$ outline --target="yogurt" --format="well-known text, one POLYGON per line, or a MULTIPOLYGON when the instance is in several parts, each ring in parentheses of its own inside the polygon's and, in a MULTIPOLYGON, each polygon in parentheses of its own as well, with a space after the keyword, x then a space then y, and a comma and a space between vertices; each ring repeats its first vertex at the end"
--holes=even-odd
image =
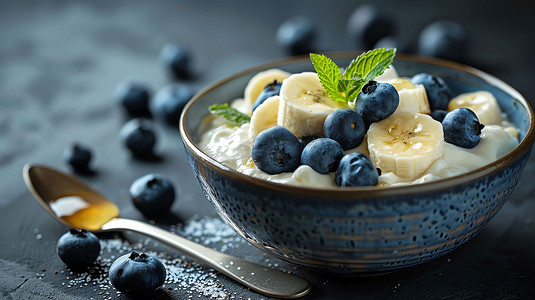
MULTIPOLYGON (((201 134, 199 144, 200 148, 216 160, 244 174, 265 180, 299 186, 318 187, 337 187, 334 178, 334 173, 320 174, 307 165, 302 165, 293 172, 270 175, 257 168, 251 158, 251 142, 249 138, 249 124, 245 124, 238 127, 231 124, 222 118, 210 115, 204 121, 206 126, 210 129, 201 134)), ((514 149, 518 143, 517 139, 509 133, 513 128, 504 123, 505 126, 495 125, 488 125, 483 128, 480 142, 477 146, 471 149, 462 148, 446 142, 444 148, 444 154, 442 158, 434 162, 423 176, 412 181, 405 181, 391 172, 384 173, 379 176, 379 186, 396 186, 428 182, 458 175, 478 169, 502 157, 514 149)), ((366 139, 359 147, 346 151, 346 154, 352 152, 361 152, 366 154, 366 139)))
MULTIPOLYGON (((332 188, 337 187, 335 180, 335 171, 328 174, 322 174, 307 165, 301 165, 293 172, 272 175, 264 172, 257 167, 251 157, 252 141, 256 135, 251 134, 253 127, 248 123, 238 126, 219 116, 210 114, 203 121, 199 134, 199 145, 201 149, 214 159, 243 174, 274 182, 300 186, 326 188, 332 188)), ((479 143, 473 148, 463 148, 444 141, 442 156, 434 159, 427 164, 425 172, 419 172, 410 178, 399 176, 392 172, 384 172, 379 176, 378 187, 384 187, 423 183, 455 176, 475 170, 491 163, 497 160, 513 150, 518 144, 518 131, 506 121, 496 101, 492 100, 493 108, 492 124, 486 124, 481 133, 479 143)), ((417 113, 426 113, 430 112, 425 94, 425 90, 419 91, 424 86, 414 86, 404 78, 400 80, 394 69, 390 67, 380 79, 397 84, 397 88, 401 98, 409 99, 398 106, 398 110, 417 113), (407 85, 407 91, 403 86, 399 84, 407 85), (422 102, 427 108, 422 108, 422 102)), ((247 92, 244 99, 237 99, 231 103, 232 107, 244 113, 250 113, 251 99, 247 99, 247 92)), ((369 144, 366 135, 361 144, 354 149, 346 150, 345 154, 359 152, 370 156, 368 149, 373 144, 371 136, 369 144)), ((463 99, 461 94, 458 99, 463 99)), ((473 105, 478 105, 476 100, 473 105)))

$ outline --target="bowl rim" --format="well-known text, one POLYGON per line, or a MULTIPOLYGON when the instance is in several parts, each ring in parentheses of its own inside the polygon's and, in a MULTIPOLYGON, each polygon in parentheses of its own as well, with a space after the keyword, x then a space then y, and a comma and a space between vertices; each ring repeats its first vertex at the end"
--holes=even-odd
MULTIPOLYGON (((287 64, 302 62, 310 59, 308 54, 280 59, 258 65, 227 76, 209 85, 197 93, 186 105, 181 115, 179 129, 182 140, 188 151, 198 159, 202 161, 213 170, 242 183, 296 195, 318 198, 355 199, 380 198, 415 195, 447 189, 472 182, 481 179, 510 165, 519 157, 531 148, 535 137, 535 122, 533 110, 528 101, 516 90, 503 81, 489 74, 470 66, 451 61, 441 59, 408 54, 396 54, 396 60, 429 64, 453 69, 470 74, 503 91, 508 94, 521 104, 528 113, 529 121, 529 128, 524 138, 510 153, 491 163, 475 170, 455 176, 418 184, 389 187, 347 187, 341 188, 337 187, 327 188, 307 187, 273 182, 243 174, 217 161, 199 148, 186 129, 186 120, 189 112, 193 105, 208 92, 237 78, 249 74, 253 74, 271 68, 280 68, 287 64)), ((352 52, 328 52, 322 53, 333 59, 350 59, 356 57, 362 51, 352 52)))

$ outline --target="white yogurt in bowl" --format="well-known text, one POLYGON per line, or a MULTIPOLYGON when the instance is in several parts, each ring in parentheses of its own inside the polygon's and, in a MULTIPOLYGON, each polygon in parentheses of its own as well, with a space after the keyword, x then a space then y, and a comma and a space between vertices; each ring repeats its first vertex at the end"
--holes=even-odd
POLYGON ((489 91, 473 91, 452 97, 449 87, 440 77, 424 73, 417 74, 411 79, 401 78, 392 64, 396 50, 376 49, 357 56, 342 73, 335 63, 323 55, 311 54, 311 60, 317 72, 290 73, 277 69, 269 69, 258 73, 251 78, 244 90, 244 97, 225 105, 210 107, 211 115, 206 117, 200 131, 199 147, 218 161, 241 173, 274 182, 311 187, 324 187, 374 185, 382 187, 422 183, 455 176, 475 170, 495 161, 512 151, 518 144, 518 130, 507 122, 495 97, 489 91), (352 154, 358 152, 366 155, 352 154))
MULTIPOLYGON (((238 127, 217 116, 210 116, 203 122, 208 122, 210 129, 200 135, 199 147, 216 160, 244 174, 274 182, 313 187, 336 187, 334 179, 334 173, 320 174, 307 165, 301 165, 296 171, 271 175, 262 171, 255 166, 251 159, 251 142, 249 138, 249 124, 245 124, 238 127)), ((379 186, 390 186, 422 183, 458 175, 480 168, 500 158, 511 151, 519 142, 509 132, 515 129, 504 122, 506 126, 494 125, 488 125, 483 128, 481 141, 475 148, 469 149, 462 148, 446 142, 444 149, 444 156, 433 163, 424 175, 412 181, 405 181, 392 172, 383 173, 379 177, 379 186)), ((366 152, 364 141, 359 147, 345 152, 366 152)))

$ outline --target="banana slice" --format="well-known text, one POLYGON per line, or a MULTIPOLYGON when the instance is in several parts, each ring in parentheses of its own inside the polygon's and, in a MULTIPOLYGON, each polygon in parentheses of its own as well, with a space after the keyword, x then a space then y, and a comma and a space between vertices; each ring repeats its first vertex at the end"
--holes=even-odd
POLYGON ((387 81, 387 83, 391 84, 395 87, 398 92, 399 96, 399 103, 398 107, 394 113, 403 112, 407 112, 428 114, 431 112, 425 88, 423 85, 419 84, 415 86, 410 80, 402 78, 397 78, 392 80, 387 81))
POLYGON ((413 180, 423 175, 432 163, 443 156, 444 142, 442 125, 427 115, 418 113, 400 112, 391 116, 384 120, 371 124, 367 134, 367 140, 370 157, 376 166, 380 168, 383 172, 392 172, 405 180, 413 180))
POLYGON ((280 82, 289 77, 290 73, 283 71, 279 69, 270 69, 265 71, 257 73, 254 77, 251 78, 247 85, 245 89, 244 96, 244 110, 251 115, 253 106, 258 96, 266 86, 276 80, 280 82))
POLYGON ((323 136, 323 123, 328 114, 337 109, 348 108, 346 104, 334 101, 329 98, 318 77, 317 73, 311 72, 302 72, 304 73, 294 74, 285 79, 281 87, 280 96, 280 100, 277 124, 288 129, 299 138, 312 135, 323 136))
POLYGON ((462 94, 452 99, 451 100, 448 105, 448 112, 457 108, 464 107, 471 109, 477 116, 480 122, 485 125, 499 125, 503 122, 502 112, 494 96, 490 92, 484 91, 479 91, 462 94))
POLYGON ((279 105, 279 96, 272 96, 264 101, 261 105, 259 105, 253 113, 251 117, 249 128, 249 137, 252 142, 260 132, 269 128, 273 127, 277 125, 277 120, 279 105))

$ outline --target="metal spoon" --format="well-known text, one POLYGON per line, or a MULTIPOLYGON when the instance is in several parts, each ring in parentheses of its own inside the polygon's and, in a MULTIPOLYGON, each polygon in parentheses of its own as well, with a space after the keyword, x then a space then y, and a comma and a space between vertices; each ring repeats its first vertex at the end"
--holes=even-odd
POLYGON ((118 231, 131 231, 139 233, 160 241, 207 265, 255 291, 270 297, 286 299, 292 299, 304 296, 311 290, 308 282, 296 276, 276 270, 264 267, 208 248, 151 225, 135 220, 119 218, 119 209, 112 202, 77 178, 48 167, 26 164, 23 170, 23 174, 26 185, 40 204, 58 221, 67 226, 86 229, 97 232, 118 231))

